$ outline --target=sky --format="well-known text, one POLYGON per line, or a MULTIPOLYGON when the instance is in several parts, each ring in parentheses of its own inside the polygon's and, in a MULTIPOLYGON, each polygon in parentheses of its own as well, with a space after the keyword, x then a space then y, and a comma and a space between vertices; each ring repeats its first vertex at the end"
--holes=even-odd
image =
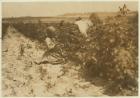
POLYGON ((118 11, 118 7, 121 6, 123 6, 124 2, 127 5, 129 9, 133 11, 137 11, 138 9, 138 2, 129 2, 123 1, 125 2, 120 1, 122 2, 3 2, 2 5, 2 17, 13 17, 30 16, 36 17, 41 16, 53 16, 62 15, 68 13, 79 13, 96 12, 114 12, 118 11))

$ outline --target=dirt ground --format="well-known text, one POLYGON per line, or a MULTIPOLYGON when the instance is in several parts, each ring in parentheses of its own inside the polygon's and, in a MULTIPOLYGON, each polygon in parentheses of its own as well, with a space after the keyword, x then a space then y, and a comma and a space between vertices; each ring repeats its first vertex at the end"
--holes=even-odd
MULTIPOLYGON (((36 97, 43 96, 108 96, 104 94, 104 87, 100 85, 95 85, 96 83, 95 82, 99 83, 100 79, 99 78, 99 82, 97 78, 96 81, 93 81, 94 83, 89 82, 82 78, 79 73, 80 67, 78 66, 74 66, 72 62, 69 62, 65 64, 61 64, 53 65, 48 63, 46 64, 36 64, 36 62, 40 61, 44 52, 44 50, 39 49, 36 41, 32 41, 16 31, 14 28, 9 27, 7 31, 7 34, 2 41, 2 91, 2 95, 5 96, 20 96, 18 97, 27 96, 38 96, 36 97)), ((49 60, 54 60, 56 59, 50 57, 49 60)))

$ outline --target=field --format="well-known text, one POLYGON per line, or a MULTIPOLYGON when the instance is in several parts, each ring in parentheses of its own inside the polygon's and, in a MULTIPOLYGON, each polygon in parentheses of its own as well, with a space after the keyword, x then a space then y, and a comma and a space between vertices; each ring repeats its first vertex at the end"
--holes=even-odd
MULTIPOLYGON (((72 23, 76 17, 68 17, 67 15, 58 17, 42 18, 33 18, 31 17, 3 19, 2 28, 2 84, 3 82, 2 92, 3 96, 137 96, 138 94, 138 12, 134 12, 126 16, 117 16, 114 13, 105 15, 98 14, 94 14, 91 18, 94 25, 88 29, 88 38, 83 37, 79 31, 77 26, 72 23), (49 51, 45 43, 46 33, 51 38, 55 40, 55 47, 49 51), (53 32, 46 28, 50 26, 54 26, 57 31, 53 32), (63 25, 60 25, 60 21, 63 19, 65 21, 63 25), (41 61, 45 61, 47 62, 37 63, 41 61)), ((88 18, 88 14, 87 16, 83 18, 88 18)))
MULTIPOLYGON (((53 23, 51 22, 55 23, 59 23, 62 19, 63 20, 67 22, 73 23, 77 17, 80 17, 84 19, 86 19, 93 13, 69 13, 67 14, 66 14, 54 17, 28 17, 30 16, 24 17, 17 17, 7 18, 3 18, 3 23, 17 23, 21 22, 28 23, 38 23, 40 21, 44 23, 53 23)), ((97 14, 100 19, 103 20, 109 16, 112 17, 116 16, 118 14, 115 12, 107 12, 109 13, 105 12, 102 12, 98 13, 94 13, 97 14)), ((133 16, 136 12, 131 12, 130 11, 129 16, 133 16)))

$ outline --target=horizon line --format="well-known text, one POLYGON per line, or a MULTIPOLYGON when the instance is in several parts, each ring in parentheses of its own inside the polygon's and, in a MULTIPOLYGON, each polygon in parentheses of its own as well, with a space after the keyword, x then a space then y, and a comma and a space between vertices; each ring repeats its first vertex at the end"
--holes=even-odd
MULTIPOLYGON (((69 14, 69 15, 72 14, 85 14, 98 13, 118 13, 118 11, 113 11, 111 12, 78 12, 74 13, 76 12, 72 13, 65 13, 60 15, 46 16, 17 16, 3 17, 2 15, 2 18, 48 18, 61 17, 69 17, 67 16, 63 16, 69 14)), ((139 12, 137 11, 131 11, 131 13, 134 12, 139 12)))

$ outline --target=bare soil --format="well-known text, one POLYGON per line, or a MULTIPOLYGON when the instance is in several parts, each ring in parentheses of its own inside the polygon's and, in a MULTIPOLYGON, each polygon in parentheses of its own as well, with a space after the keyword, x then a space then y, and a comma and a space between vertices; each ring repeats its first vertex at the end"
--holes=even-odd
MULTIPOLYGON (((104 81, 98 78, 92 80, 93 82, 86 81, 85 79, 80 76, 79 70, 82 69, 78 66, 74 66, 72 62, 68 62, 65 64, 59 64, 55 65, 47 63, 48 64, 41 64, 39 65, 34 62, 36 62, 40 61, 44 52, 45 51, 37 47, 40 45, 36 41, 32 41, 16 31, 14 28, 9 27, 7 31, 7 35, 4 38, 2 42, 2 84, 3 82, 2 89, 2 95, 5 96, 20 96, 18 97, 27 96, 36 96, 40 97, 45 96, 108 96, 104 94, 104 81)), ((53 59, 55 58, 50 58, 53 59)))

